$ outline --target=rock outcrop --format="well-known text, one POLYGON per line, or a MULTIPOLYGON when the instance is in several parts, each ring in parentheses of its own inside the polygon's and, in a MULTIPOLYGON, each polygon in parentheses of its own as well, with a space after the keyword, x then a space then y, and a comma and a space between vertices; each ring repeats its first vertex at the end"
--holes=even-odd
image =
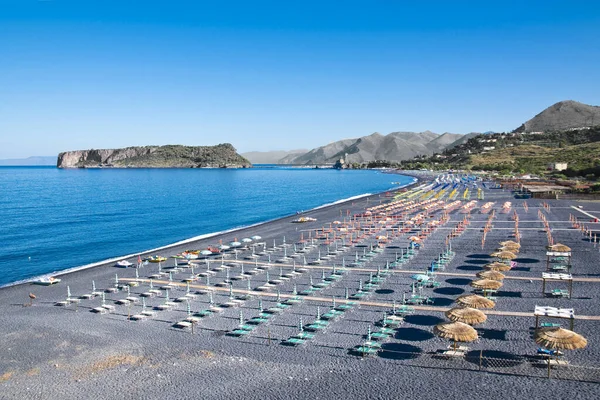
POLYGON ((57 168, 99 168, 103 167, 124 168, 247 168, 253 166, 248 160, 238 154, 232 144, 221 144, 214 146, 187 146, 175 145, 130 147, 118 149, 95 149, 63 152, 58 155, 57 168))

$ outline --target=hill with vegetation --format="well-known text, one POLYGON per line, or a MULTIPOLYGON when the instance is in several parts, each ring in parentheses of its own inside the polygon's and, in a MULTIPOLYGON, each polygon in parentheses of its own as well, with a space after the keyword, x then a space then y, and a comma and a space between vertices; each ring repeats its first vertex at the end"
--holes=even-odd
POLYGON ((238 154, 232 144, 221 144, 214 146, 187 146, 175 145, 130 147, 118 149, 99 149, 72 151, 60 153, 57 162, 57 168, 95 168, 102 167, 125 168, 244 168, 253 166, 248 160, 238 154))
POLYGON ((586 177, 593 179, 600 177, 600 125, 592 128, 552 132, 541 134, 519 133, 496 133, 489 135, 480 135, 470 138, 464 143, 429 157, 419 157, 396 164, 399 168, 408 169, 463 169, 487 171, 496 171, 504 173, 529 173, 540 174, 548 172, 550 163, 568 163, 567 171, 556 172, 561 175, 586 177))

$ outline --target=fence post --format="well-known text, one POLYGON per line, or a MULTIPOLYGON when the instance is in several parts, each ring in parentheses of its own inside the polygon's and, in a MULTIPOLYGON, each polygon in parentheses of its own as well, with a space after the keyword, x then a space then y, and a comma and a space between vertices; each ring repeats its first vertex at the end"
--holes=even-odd
POLYGON ((481 372, 482 368, 482 351, 480 348, 479 363, 479 369, 481 372))
POLYGON ((547 359, 548 366, 547 377, 550 378, 551 378, 551 362, 550 364, 551 359, 549 356, 547 359))

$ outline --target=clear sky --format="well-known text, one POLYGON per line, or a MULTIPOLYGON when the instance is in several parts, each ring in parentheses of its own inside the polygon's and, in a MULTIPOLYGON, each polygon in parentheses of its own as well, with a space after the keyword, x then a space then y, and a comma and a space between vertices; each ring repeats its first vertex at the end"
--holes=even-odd
POLYGON ((340 139, 396 131, 470 132, 511 130, 556 101, 571 99, 600 106, 600 1, 459 1, 401 1, 397 0, 337 1, 67 0, 0 0, 0 159, 53 154, 66 150, 153 144, 209 145, 228 141, 241 151, 311 148, 340 139))

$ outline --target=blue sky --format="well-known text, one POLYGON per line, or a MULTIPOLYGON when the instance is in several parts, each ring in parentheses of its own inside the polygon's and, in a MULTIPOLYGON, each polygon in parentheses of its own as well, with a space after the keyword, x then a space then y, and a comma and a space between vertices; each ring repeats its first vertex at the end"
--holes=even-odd
POLYGON ((600 106, 600 5, 592 1, 375 1, 314 2, 246 1, 0 0, 0 158, 52 155, 64 150, 155 144, 209 145, 229 141, 241 151, 311 148, 344 138, 396 131, 470 132, 511 130, 556 101, 571 99, 600 106))

